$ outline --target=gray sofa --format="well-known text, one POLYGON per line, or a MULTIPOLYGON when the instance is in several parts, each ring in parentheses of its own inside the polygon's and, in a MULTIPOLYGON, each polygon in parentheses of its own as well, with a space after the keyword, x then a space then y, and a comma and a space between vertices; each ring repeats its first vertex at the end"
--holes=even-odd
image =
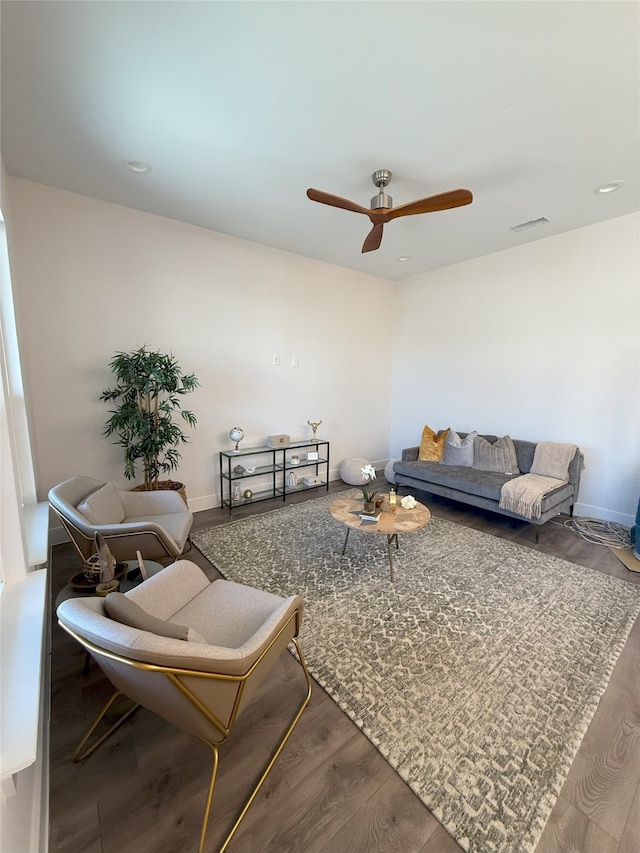
MULTIPOLYGON (((499 507, 502 484, 514 478, 509 474, 484 471, 471 467, 444 464, 418 460, 419 446, 402 450, 402 458, 393 464, 393 473, 396 485, 406 490, 417 489, 528 522, 536 527, 536 543, 539 539, 541 525, 561 513, 573 514, 573 507, 577 500, 583 463, 583 456, 578 447, 568 469, 569 481, 545 495, 543 499, 541 517, 531 519, 499 507)), ((533 462, 537 442, 513 438, 520 474, 529 473, 533 462)), ((492 445, 499 437, 490 435, 482 435, 492 445)), ((461 439, 469 433, 459 432, 461 439)))

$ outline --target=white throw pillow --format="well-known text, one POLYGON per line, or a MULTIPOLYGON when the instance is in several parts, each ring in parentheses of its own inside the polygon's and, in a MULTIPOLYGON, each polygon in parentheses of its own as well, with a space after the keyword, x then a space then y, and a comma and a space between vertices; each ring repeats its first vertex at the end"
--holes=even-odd
POLYGON ((119 524, 124 520, 125 516, 124 508, 117 489, 113 484, 107 483, 88 496, 78 505, 77 509, 91 524, 100 525, 119 524))

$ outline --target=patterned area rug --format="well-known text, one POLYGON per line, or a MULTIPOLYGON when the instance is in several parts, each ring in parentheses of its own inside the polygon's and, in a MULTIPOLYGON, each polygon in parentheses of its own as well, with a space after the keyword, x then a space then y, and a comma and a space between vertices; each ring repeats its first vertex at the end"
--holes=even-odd
POLYGON ((194 543, 225 577, 285 595, 298 592, 307 602, 301 641, 311 672, 464 849, 478 853, 533 852, 640 607, 640 588, 597 572, 437 518, 420 531, 400 538, 400 550, 394 553, 395 583, 390 584, 386 537, 351 531, 345 557, 340 556, 346 529, 328 514, 329 496, 210 529, 193 536, 194 543))

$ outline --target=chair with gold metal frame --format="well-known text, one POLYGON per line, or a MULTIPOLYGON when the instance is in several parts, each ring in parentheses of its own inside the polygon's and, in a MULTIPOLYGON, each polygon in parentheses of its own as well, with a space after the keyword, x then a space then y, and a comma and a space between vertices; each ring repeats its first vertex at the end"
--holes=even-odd
POLYGON ((304 604, 297 594, 286 598, 222 579, 211 582, 194 562, 181 559, 125 594, 69 599, 58 605, 57 614, 60 625, 92 655, 116 689, 80 743, 73 757, 75 763, 87 757, 140 706, 146 707, 179 728, 198 737, 211 748, 213 757, 198 850, 203 853, 219 762, 219 748, 232 734, 235 722, 288 644, 293 644, 306 681, 305 694, 276 749, 219 850, 224 852, 301 716, 311 697, 311 681, 298 640, 304 604), (115 699, 123 693, 135 703, 101 737, 94 734, 115 699))

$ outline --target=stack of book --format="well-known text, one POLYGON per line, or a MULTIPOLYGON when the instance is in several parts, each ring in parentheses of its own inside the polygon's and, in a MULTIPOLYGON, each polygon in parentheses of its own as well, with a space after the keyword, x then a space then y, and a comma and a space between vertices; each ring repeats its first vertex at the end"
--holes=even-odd
POLYGON ((381 507, 376 507, 372 512, 368 512, 363 510, 360 514, 360 519, 367 521, 376 522, 379 518, 381 514, 381 507))

